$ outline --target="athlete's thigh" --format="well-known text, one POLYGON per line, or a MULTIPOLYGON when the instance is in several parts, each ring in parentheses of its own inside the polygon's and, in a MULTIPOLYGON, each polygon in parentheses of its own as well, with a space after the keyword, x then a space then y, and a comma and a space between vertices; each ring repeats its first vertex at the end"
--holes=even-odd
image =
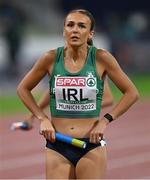
POLYGON ((46 179, 74 179, 75 177, 75 170, 73 165, 63 156, 57 152, 53 150, 46 148, 46 179))
POLYGON ((104 178, 104 175, 106 170, 107 162, 106 147, 102 147, 100 146, 90 151, 78 161, 76 168, 76 176, 78 180, 78 178, 85 179, 92 179, 96 178, 97 179, 104 178))

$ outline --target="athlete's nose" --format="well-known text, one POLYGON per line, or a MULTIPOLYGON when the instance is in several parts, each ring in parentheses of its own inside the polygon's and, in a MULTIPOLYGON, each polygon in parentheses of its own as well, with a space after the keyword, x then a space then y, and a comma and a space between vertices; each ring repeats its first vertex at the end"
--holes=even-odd
POLYGON ((72 31, 74 32, 78 32, 79 29, 77 25, 74 25, 72 31))

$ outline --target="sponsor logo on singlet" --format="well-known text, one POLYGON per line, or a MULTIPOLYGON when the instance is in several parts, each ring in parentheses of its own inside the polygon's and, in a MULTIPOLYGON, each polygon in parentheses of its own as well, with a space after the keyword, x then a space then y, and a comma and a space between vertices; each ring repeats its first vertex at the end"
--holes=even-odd
POLYGON ((93 73, 89 73, 88 76, 84 77, 74 77, 56 76, 55 79, 55 87, 56 107, 57 110, 68 111, 89 111, 96 110, 96 91, 97 93, 96 86, 97 85, 96 78, 91 74, 93 73))

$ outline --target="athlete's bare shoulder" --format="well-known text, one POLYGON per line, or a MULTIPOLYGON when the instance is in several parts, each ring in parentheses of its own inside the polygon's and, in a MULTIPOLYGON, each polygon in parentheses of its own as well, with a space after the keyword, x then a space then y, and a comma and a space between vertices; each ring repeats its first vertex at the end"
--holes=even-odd
POLYGON ((56 49, 52 50, 50 50, 44 53, 37 61, 33 67, 34 69, 38 69, 42 70, 40 69, 46 69, 44 70, 48 71, 49 74, 51 74, 53 66, 55 61, 56 53, 56 49))
POLYGON ((96 55, 96 59, 98 63, 101 62, 99 63, 107 65, 113 63, 115 60, 116 62, 116 60, 112 54, 106 50, 104 49, 97 49, 96 55))
POLYGON ((56 56, 56 51, 58 50, 55 49, 51 49, 53 50, 50 50, 46 52, 42 55, 41 60, 43 61, 43 65, 47 68, 48 71, 50 75, 51 74, 53 67, 53 66, 55 62, 56 56))
POLYGON ((56 49, 51 49, 53 50, 50 50, 44 53, 43 58, 48 61, 50 62, 48 63, 51 63, 55 61, 56 53, 56 49))
POLYGON ((106 50, 104 49, 97 49, 96 55, 97 57, 97 59, 104 59, 109 57, 110 56, 112 55, 106 50))

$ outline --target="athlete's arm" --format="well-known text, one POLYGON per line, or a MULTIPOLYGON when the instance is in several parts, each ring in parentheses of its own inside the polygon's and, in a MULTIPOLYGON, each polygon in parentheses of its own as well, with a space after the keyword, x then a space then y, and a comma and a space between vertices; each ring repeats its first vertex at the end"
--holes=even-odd
POLYGON ((23 79, 20 83, 17 88, 17 92, 20 98, 28 109, 33 113, 35 117, 39 119, 41 121, 41 125, 40 128, 44 136, 49 139, 53 141, 55 138, 54 128, 52 126, 51 122, 43 111, 37 104, 31 92, 33 88, 37 85, 46 74, 51 74, 51 71, 54 63, 55 57, 55 52, 53 51, 49 51, 51 52, 46 53, 37 61, 33 67, 29 72, 23 79))
POLYGON ((120 100, 119 101, 109 113, 112 115, 113 119, 115 119, 117 118, 128 110, 137 100, 139 96, 138 90, 137 90, 135 86, 129 78, 123 71, 114 57, 108 52, 104 51, 101 55, 100 57, 102 62, 103 68, 104 66, 104 71, 112 81, 122 93, 122 96, 120 100))
MULTIPOLYGON (((97 57, 98 65, 98 72, 102 72, 101 73, 100 75, 103 79, 106 74, 118 88, 122 93, 122 97, 121 98, 112 109, 109 113, 112 117, 114 120, 124 113, 136 102, 139 97, 139 94, 136 88, 129 78, 128 77, 123 71, 119 65, 116 60, 111 54, 106 51, 102 50, 98 50, 97 57), (101 71, 99 71, 100 68, 101 71)), ((91 130, 90 137, 90 141, 94 143, 99 142, 99 137, 102 137, 104 133, 104 131, 106 127, 109 122, 106 118, 102 117, 95 127, 91 130)))

